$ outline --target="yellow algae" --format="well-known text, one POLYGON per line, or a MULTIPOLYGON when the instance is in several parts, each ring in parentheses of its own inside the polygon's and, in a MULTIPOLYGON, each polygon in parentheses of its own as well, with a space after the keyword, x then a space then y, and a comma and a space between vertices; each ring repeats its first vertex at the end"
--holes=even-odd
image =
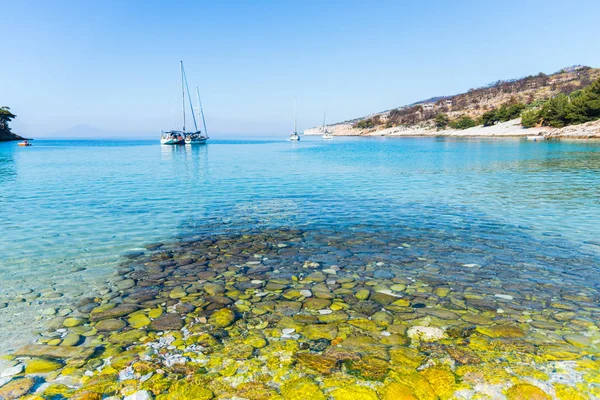
POLYGON ((400 383, 396 382, 392 382, 387 385, 381 390, 380 395, 381 400, 419 400, 414 394, 410 387, 400 383))
POLYGON ((151 320, 142 312, 137 312, 129 315, 127 321, 132 328, 136 329, 144 327, 150 324, 151 320))
POLYGON ((27 363, 25 370, 26 374, 34 374, 51 372, 61 368, 63 365, 61 362, 53 360, 41 359, 34 359, 27 363))
POLYGON ((521 376, 533 377, 533 378, 544 381, 549 379, 548 374, 533 367, 525 364, 512 364, 510 367, 511 369, 516 375, 521 376))
POLYGON ((333 400, 379 400, 379 398, 374 390, 363 386, 355 385, 350 386, 337 388, 331 391, 329 394, 333 400))
POLYGON ((480 333, 493 338, 519 338, 525 336, 525 332, 520 327, 512 325, 495 325, 491 326, 477 326, 476 330, 480 333))
POLYGON ((506 395, 508 400, 549 400, 552 398, 547 395, 544 391, 536 386, 526 383, 520 383, 511 387, 506 391, 506 395))
POLYGON ((392 364, 403 365, 408 366, 412 368, 416 368, 420 366, 424 361, 425 357, 416 350, 412 348, 406 347, 397 347, 389 350, 390 360, 392 364))
POLYGON ((442 399, 448 399, 457 390, 455 377, 449 367, 445 366, 435 366, 424 369, 421 373, 427 380, 438 396, 442 399))
POLYGON ((200 382, 197 382, 193 380, 180 380, 172 383, 167 394, 163 398, 166 400, 211 400, 214 396, 213 392, 200 382))
POLYGON ((414 372, 406 373, 399 373, 395 371, 392 371, 388 374, 389 382, 395 382, 400 383, 410 388, 416 397, 420 400, 437 400, 437 395, 427 379, 418 373, 414 372))
POLYGON ((556 396, 559 400, 586 400, 590 398, 579 390, 564 384, 556 383, 553 385, 555 390, 556 396))
POLYGON ((281 394, 285 400, 303 400, 307 399, 316 400, 325 400, 326 398, 316 383, 311 379, 307 377, 286 381, 281 387, 281 394))

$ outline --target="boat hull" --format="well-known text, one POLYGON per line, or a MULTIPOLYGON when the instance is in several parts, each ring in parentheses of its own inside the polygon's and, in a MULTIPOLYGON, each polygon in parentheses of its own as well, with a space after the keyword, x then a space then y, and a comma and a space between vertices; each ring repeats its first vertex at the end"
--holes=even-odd
POLYGON ((187 138, 185 140, 185 144, 193 145, 194 144, 204 144, 207 142, 208 138, 193 139, 187 138))
POLYGON ((174 139, 161 139, 161 144, 166 145, 175 145, 184 144, 184 140, 174 139))

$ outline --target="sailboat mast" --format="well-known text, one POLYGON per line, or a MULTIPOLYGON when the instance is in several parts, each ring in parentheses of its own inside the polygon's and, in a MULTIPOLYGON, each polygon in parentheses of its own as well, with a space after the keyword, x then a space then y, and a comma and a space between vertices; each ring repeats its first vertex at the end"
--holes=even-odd
POLYGON ((183 77, 185 82, 185 87, 187 92, 191 113, 193 120, 195 132, 197 132, 198 131, 195 114, 194 115, 193 107, 191 99, 191 95, 190 93, 186 75, 184 69, 182 69, 183 73, 183 77))
POLYGON ((323 126, 322 128, 324 132, 325 131, 325 127, 326 115, 326 111, 324 111, 323 126))
POLYGON ((294 101, 294 132, 296 135, 297 131, 297 122, 296 113, 297 103, 297 99, 295 96, 294 101))
POLYGON ((182 89, 182 100, 183 120, 183 132, 187 131, 186 130, 185 123, 186 119, 185 110, 185 97, 184 76, 183 63, 184 62, 180 61, 181 85, 182 89))
POLYGON ((200 99, 198 87, 196 87, 197 96, 197 100, 199 105, 201 115, 203 124, 204 132, 205 135, 208 136, 203 110, 202 104, 200 99))

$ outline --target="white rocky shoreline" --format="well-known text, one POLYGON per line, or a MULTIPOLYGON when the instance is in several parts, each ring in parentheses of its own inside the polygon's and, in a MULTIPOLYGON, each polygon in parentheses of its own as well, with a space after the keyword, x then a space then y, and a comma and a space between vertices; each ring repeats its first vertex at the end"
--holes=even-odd
MULTIPOLYGON (((384 129, 355 129, 352 124, 345 123, 327 126, 327 130, 335 136, 352 136, 371 137, 375 136, 396 137, 430 137, 493 138, 499 137, 510 138, 522 138, 534 136, 539 136, 548 139, 600 139, 600 121, 594 121, 578 125, 573 125, 562 128, 539 127, 529 128, 522 128, 520 119, 515 119, 507 122, 501 123, 489 127, 479 126, 462 130, 451 129, 437 130, 429 126, 415 127, 396 126, 384 129)), ((304 135, 309 136, 322 135, 323 131, 321 127, 306 129, 304 135)))

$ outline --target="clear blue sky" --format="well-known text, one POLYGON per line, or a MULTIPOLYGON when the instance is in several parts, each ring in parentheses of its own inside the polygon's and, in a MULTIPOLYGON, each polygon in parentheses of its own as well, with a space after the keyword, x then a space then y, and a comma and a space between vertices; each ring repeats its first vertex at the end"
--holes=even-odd
POLYGON ((104 132, 122 132, 128 135, 154 135, 162 129, 177 127, 180 110, 178 60, 185 62, 190 85, 200 87, 211 136, 230 134, 286 134, 291 130, 293 97, 298 96, 299 129, 319 125, 326 107, 329 122, 342 121, 438 95, 453 94, 494 81, 542 72, 550 73, 570 64, 584 64, 600 68, 598 16, 600 12, 600 1, 411 1, 222 1, 41 1, 5 1, 1 6, 0 34, 4 41, 0 63, 0 104, 9 105, 19 118, 12 124, 15 131, 34 137, 48 136, 78 125, 88 125, 104 132))

